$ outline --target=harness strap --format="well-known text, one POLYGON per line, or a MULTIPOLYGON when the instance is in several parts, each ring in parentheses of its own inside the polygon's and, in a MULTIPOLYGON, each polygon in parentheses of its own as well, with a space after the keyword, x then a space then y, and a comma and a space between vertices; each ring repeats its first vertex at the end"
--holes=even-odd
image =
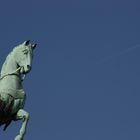
MULTIPOLYGON (((19 76, 20 75, 16 74, 23 66, 21 66, 14 71, 14 72, 6 74, 1 77, 0 78, 1 81, 4 77, 11 75, 15 75, 19 76)), ((22 78, 22 82, 25 78, 25 73, 22 78)))

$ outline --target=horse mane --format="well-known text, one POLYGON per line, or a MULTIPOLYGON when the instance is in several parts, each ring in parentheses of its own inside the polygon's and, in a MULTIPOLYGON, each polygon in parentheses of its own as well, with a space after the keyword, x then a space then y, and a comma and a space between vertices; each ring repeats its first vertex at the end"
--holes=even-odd
POLYGON ((15 47, 14 47, 12 51, 9 53, 4 62, 2 66, 0 75, 2 76, 2 75, 5 70, 5 66, 6 66, 8 61, 9 61, 10 58, 16 50, 20 48, 21 46, 20 45, 15 47))

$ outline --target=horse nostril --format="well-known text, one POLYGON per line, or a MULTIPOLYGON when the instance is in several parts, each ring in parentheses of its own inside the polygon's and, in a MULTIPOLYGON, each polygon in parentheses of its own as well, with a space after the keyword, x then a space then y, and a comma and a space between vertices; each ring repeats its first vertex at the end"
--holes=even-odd
POLYGON ((31 69, 30 65, 27 65, 27 68, 30 69, 31 69))

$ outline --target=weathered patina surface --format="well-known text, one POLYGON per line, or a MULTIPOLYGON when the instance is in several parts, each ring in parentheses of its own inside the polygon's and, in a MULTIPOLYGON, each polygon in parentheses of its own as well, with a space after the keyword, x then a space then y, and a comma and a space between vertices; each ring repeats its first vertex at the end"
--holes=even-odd
POLYGON ((13 50, 7 57, 2 67, 0 81, 0 125, 5 125, 4 127, 4 131, 12 121, 22 120, 23 121, 22 126, 20 130, 19 135, 16 136, 15 140, 23 140, 26 131, 26 127, 28 122, 29 117, 29 113, 24 110, 24 106, 26 98, 26 95, 23 89, 22 82, 24 80, 24 76, 28 73, 29 73, 32 67, 32 65, 33 51, 36 46, 36 44, 31 44, 29 40, 28 40, 13 49, 13 50))

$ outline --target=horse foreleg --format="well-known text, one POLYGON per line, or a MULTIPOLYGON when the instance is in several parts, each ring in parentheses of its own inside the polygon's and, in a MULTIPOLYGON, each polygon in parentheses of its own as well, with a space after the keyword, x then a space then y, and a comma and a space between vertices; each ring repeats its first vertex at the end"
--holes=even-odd
POLYGON ((20 109, 17 113, 16 119, 18 120, 22 120, 23 121, 22 126, 19 132, 19 135, 16 136, 15 140, 23 140, 24 136, 26 132, 26 129, 29 118, 29 113, 28 113, 22 109, 20 109))

